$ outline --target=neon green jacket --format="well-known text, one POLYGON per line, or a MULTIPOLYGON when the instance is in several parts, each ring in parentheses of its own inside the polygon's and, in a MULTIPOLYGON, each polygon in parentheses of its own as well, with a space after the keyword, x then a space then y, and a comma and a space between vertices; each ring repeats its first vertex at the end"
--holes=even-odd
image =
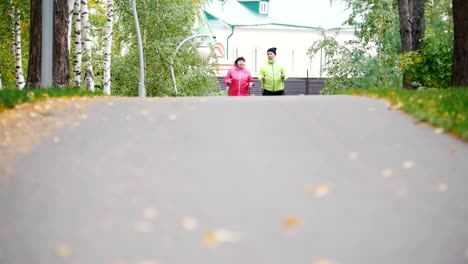
POLYGON ((262 82, 262 88, 271 92, 277 91, 284 90, 284 82, 287 78, 285 69, 284 65, 281 64, 276 61, 268 61, 261 66, 258 74, 258 78, 261 82, 263 77, 265 77, 265 81, 262 82), (284 79, 281 78, 281 74, 286 74, 284 79))

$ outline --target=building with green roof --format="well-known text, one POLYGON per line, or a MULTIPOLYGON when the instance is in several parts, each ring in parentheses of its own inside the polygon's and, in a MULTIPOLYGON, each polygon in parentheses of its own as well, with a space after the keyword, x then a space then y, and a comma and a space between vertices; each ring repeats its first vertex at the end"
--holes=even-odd
POLYGON ((306 53, 314 42, 320 39, 323 30, 328 34, 337 34, 337 40, 344 41, 354 38, 354 29, 342 27, 325 28, 314 25, 313 19, 305 19, 301 22, 294 16, 275 17, 270 14, 272 5, 271 1, 265 0, 230 0, 223 4, 216 0, 203 7, 209 26, 216 37, 216 43, 214 47, 220 64, 219 74, 221 77, 237 57, 242 56, 246 59, 246 65, 255 77, 261 64, 267 59, 266 54, 267 49, 271 47, 277 47, 277 58, 283 62, 287 68, 288 75, 292 77, 321 77, 321 65, 324 58, 320 54, 310 57, 306 53))

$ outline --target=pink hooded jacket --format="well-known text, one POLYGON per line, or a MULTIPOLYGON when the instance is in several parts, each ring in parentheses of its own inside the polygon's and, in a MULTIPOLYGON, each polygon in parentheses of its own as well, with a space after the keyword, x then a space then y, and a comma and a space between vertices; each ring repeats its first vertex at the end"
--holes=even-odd
POLYGON ((239 69, 235 66, 231 67, 233 68, 230 68, 227 74, 224 79, 225 84, 229 86, 229 88, 228 95, 231 96, 248 96, 249 94, 249 84, 252 83, 252 77, 249 71, 245 68, 241 70, 239 69), (229 85, 227 80, 231 79, 231 84, 229 85))

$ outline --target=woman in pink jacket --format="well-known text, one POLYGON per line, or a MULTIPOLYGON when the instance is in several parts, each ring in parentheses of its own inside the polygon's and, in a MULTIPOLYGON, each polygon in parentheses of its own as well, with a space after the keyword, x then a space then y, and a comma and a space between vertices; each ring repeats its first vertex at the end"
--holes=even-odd
POLYGON ((224 81, 228 88, 228 96, 249 96, 249 90, 254 84, 252 81, 252 77, 249 71, 245 67, 245 61, 244 57, 239 57, 234 61, 234 66, 230 69, 225 77, 224 81))

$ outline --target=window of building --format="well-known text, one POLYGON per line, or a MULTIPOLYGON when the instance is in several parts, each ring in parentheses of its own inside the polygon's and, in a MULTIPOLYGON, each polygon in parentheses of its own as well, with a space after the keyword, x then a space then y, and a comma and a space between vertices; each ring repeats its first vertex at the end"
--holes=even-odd
POLYGON ((266 2, 262 1, 261 3, 260 1, 260 8, 259 13, 262 14, 268 14, 268 2, 266 2))

